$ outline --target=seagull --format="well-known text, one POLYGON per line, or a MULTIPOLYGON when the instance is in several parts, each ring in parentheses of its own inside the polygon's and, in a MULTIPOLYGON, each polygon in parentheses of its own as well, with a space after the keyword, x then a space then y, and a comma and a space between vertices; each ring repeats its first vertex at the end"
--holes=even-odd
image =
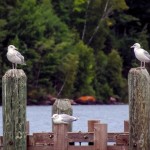
POLYGON ((7 58, 12 64, 12 68, 15 69, 17 69, 17 64, 26 65, 24 61, 24 56, 20 55, 22 54, 16 50, 19 50, 13 45, 9 45, 8 47, 7 58))
POLYGON ((76 118, 76 117, 65 114, 53 114, 53 116, 51 117, 53 120, 54 124, 63 124, 61 123, 67 124, 72 123, 72 122, 77 120, 80 118, 76 118))
POLYGON ((141 63, 140 69, 141 67, 142 69, 142 63, 144 63, 143 67, 145 68, 145 61, 146 63, 150 62, 150 55, 146 50, 142 49, 140 44, 139 43, 135 43, 132 47, 131 45, 131 48, 134 48, 134 52, 136 57, 141 63))

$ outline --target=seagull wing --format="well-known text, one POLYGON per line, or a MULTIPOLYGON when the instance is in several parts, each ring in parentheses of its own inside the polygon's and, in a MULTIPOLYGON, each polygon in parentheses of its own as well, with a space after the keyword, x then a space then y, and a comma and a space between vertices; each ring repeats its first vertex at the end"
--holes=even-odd
POLYGON ((66 114, 62 114, 60 115, 62 119, 62 121, 67 122, 71 122, 76 120, 78 119, 72 116, 70 116, 66 114))
POLYGON ((16 56, 20 58, 22 63, 23 65, 24 63, 24 56, 21 55, 21 53, 15 50, 16 56))
POLYGON ((143 50, 144 52, 144 56, 145 54, 147 58, 148 57, 150 60, 150 55, 147 51, 143 50))

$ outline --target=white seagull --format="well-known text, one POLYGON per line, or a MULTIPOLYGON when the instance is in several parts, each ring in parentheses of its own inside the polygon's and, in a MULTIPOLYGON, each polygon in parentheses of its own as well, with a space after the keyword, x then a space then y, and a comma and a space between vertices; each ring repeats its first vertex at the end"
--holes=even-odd
POLYGON ((16 50, 19 50, 13 45, 9 45, 8 47, 7 58, 12 64, 12 68, 15 69, 17 69, 17 64, 26 65, 24 61, 24 56, 20 55, 22 54, 16 50))
POLYGON ((76 117, 65 114, 53 114, 52 118, 55 125, 56 124, 63 124, 61 123, 67 124, 72 123, 72 122, 77 120, 80 118, 76 118, 76 117))
POLYGON ((150 54, 148 52, 141 48, 141 45, 139 43, 135 43, 132 47, 131 45, 131 48, 134 48, 134 52, 137 59, 141 62, 141 67, 140 65, 141 69, 143 67, 145 68, 145 61, 146 63, 150 62, 150 54), (142 67, 142 63, 144 63, 144 64, 142 67))

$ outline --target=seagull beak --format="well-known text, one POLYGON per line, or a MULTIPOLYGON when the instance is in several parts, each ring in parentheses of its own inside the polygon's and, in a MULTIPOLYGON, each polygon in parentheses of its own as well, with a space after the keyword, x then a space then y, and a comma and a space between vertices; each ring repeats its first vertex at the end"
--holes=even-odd
POLYGON ((15 50, 17 50, 19 49, 15 47, 15 50))
POLYGON ((134 48, 134 45, 130 47, 130 48, 134 48))

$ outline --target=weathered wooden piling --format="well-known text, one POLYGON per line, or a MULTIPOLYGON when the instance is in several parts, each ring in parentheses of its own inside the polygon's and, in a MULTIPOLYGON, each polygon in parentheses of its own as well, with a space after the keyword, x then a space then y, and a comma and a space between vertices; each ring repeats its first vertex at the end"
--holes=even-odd
POLYGON ((130 134, 129 139, 129 150, 149 150, 150 148, 150 104, 150 78, 148 73, 146 69, 137 68, 133 68, 129 71, 128 77, 128 81, 129 101, 129 125, 130 123, 129 130, 130 134))
POLYGON ((26 104, 26 97, 27 93, 26 88, 26 81, 27 79, 25 74, 23 70, 19 69, 11 69, 6 72, 2 79, 2 94, 3 114, 3 150, 26 150, 26 104))
MULTIPOLYGON (((70 100, 68 99, 56 99, 56 100, 52 107, 52 115, 55 114, 65 114, 72 115, 73 112, 70 100)), ((72 124, 69 124, 68 129, 68 131, 72 131, 72 124)))

